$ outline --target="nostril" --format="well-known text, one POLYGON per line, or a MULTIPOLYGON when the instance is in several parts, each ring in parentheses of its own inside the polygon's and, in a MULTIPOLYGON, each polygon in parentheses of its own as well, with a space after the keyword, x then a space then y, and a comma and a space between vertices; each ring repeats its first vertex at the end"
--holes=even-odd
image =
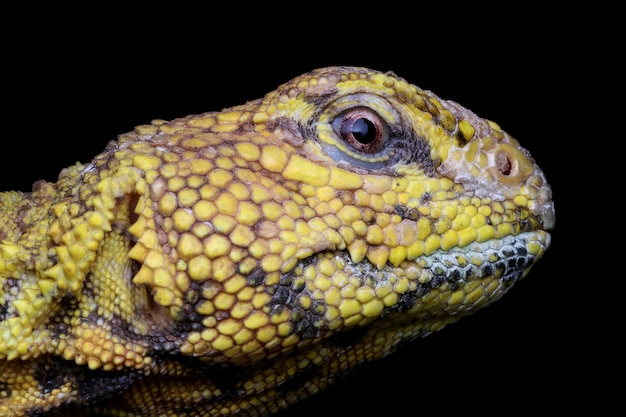
POLYGON ((496 162, 499 172, 503 175, 507 176, 511 175, 512 167, 512 163, 509 157, 509 155, 505 152, 499 152, 496 158, 496 162))

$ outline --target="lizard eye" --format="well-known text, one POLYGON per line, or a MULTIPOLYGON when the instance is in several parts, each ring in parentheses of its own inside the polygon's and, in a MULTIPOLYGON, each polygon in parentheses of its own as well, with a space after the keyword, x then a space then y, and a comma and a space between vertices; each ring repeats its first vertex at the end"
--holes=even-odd
POLYGON ((356 93, 339 97, 322 108, 314 123, 317 132, 317 139, 327 155, 336 161, 346 163, 355 167, 369 169, 381 169, 391 166, 406 154, 406 137, 410 136, 410 132, 404 131, 410 125, 403 122, 401 107, 396 108, 387 98, 373 94, 363 93, 356 93))
POLYGON ((333 123, 333 127, 338 135, 349 144, 357 150, 369 154, 375 153, 380 151, 385 140, 387 130, 380 116, 371 110, 366 108, 354 108, 340 115, 333 123))

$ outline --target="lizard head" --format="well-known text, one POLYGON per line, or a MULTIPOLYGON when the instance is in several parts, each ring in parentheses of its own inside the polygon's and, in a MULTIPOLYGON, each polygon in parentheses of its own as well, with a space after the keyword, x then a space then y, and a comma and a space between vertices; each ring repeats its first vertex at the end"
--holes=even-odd
MULTIPOLYGON (((392 73, 380 73, 361 68, 329 68, 317 70, 288 83, 266 97, 266 106, 273 111, 267 125, 275 137, 287 138, 293 149, 264 166, 297 186, 299 222, 308 225, 304 236, 279 227, 274 238, 292 234, 300 250, 308 246, 310 252, 282 264, 281 275, 286 284, 280 284, 271 304, 284 307, 283 300, 291 300, 293 309, 302 310, 303 298, 308 306, 296 328, 306 337, 318 337, 333 329, 364 327, 376 322, 388 326, 381 318, 394 314, 404 337, 408 339, 434 331, 499 299, 516 282, 526 275, 548 247, 555 218, 550 185, 528 151, 492 121, 485 120, 455 102, 443 100, 431 92, 424 91, 392 73)), ((398 340, 391 331, 389 340, 398 340)))
POLYGON ((134 243, 129 256, 140 265, 131 283, 145 287, 173 325, 182 352, 244 362, 281 354, 351 328, 364 328, 385 318, 408 323, 402 338, 422 336, 498 299, 535 264, 549 245, 554 216, 550 186, 529 153, 494 122, 487 121, 458 105, 420 89, 392 73, 382 73, 360 68, 334 67, 313 71, 286 83, 262 99, 222 111, 141 127, 117 143, 118 158, 132 160, 132 169, 139 170, 142 184, 130 230, 134 243))

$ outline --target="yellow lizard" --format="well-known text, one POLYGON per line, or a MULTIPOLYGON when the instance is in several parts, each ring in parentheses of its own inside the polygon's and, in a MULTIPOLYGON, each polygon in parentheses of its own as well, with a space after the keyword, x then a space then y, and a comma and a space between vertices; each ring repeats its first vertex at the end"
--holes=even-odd
POLYGON ((0 416, 75 414, 121 416, 264 416, 278 411, 325 388, 335 378, 359 364, 386 356, 402 342, 425 336, 497 300, 534 265, 548 247, 555 216, 550 187, 529 153, 500 127, 393 74, 348 66, 317 69, 287 82, 263 98, 239 106, 170 121, 156 120, 120 136, 88 164, 77 164, 61 171, 57 183, 38 181, 30 192, 0 192, 0 416))

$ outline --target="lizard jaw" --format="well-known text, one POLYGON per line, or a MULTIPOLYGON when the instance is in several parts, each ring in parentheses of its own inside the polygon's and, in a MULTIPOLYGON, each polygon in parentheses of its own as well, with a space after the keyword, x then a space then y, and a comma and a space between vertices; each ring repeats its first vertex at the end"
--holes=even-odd
MULTIPOLYGON (((433 327, 442 326, 439 317, 461 316, 484 307, 496 301, 518 281, 525 276, 550 245, 550 234, 543 231, 531 231, 482 242, 476 242, 446 251, 440 250, 403 263, 395 268, 391 263, 379 268, 369 261, 353 262, 348 252, 321 252, 303 261, 292 271, 284 276, 279 285, 272 289, 274 295, 268 306, 273 309, 286 309, 292 312, 295 332, 303 339, 315 338, 342 327, 359 327, 390 314, 402 313, 397 320, 405 320, 407 315, 433 327), (311 300, 315 308, 301 309, 303 299, 311 300), (317 269, 315 265, 325 265, 323 270, 317 269)), ((421 333, 428 333, 439 328, 422 328, 421 333)))

